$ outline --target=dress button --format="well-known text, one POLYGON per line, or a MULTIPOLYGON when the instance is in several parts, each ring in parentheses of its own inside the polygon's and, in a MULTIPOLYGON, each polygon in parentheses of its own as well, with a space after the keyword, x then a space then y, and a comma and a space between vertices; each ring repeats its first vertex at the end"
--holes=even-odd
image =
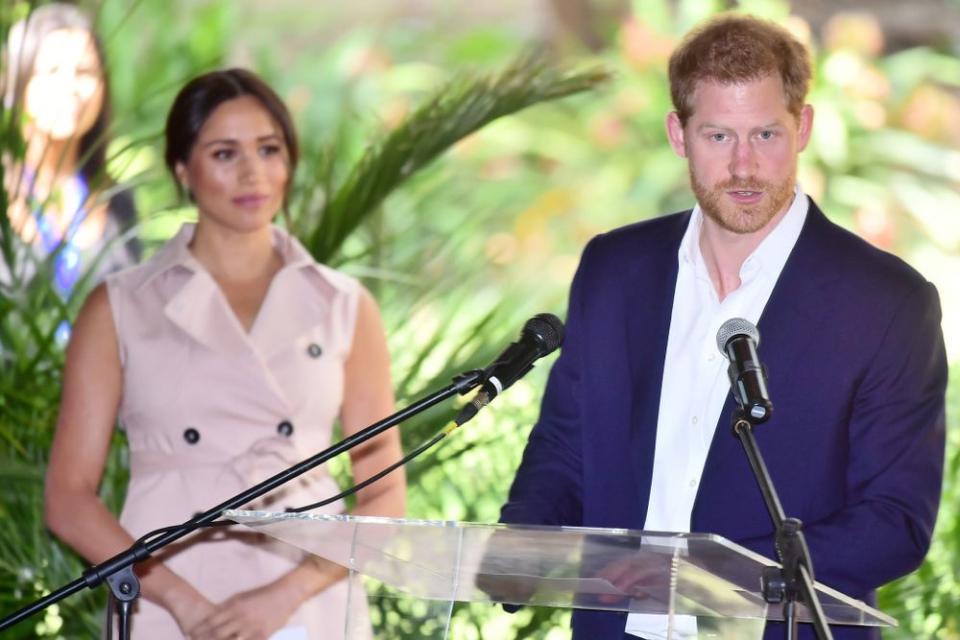
POLYGON ((281 435, 288 437, 292 435, 294 429, 293 425, 290 421, 284 420, 277 425, 277 432, 281 435))
POLYGON ((197 443, 200 439, 200 435, 198 431, 193 427, 189 427, 184 431, 183 436, 186 442, 192 445, 197 443))
POLYGON ((308 345, 307 351, 308 355, 312 358, 319 358, 322 354, 323 350, 322 350, 321 346, 316 343, 312 343, 308 345))

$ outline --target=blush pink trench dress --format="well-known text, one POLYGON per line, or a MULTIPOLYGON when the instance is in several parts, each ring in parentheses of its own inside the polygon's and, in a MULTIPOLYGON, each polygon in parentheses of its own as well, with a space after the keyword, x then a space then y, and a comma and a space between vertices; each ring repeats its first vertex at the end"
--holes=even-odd
MULTIPOLYGON (((274 278, 249 334, 240 324, 215 281, 187 249, 195 227, 188 224, 145 264, 107 277, 107 285, 123 370, 123 392, 118 416, 130 444, 130 481, 120 522, 135 538, 158 527, 180 523, 329 445, 343 396, 344 364, 352 343, 360 285, 349 277, 318 264, 296 240, 274 227, 274 244, 285 264, 274 278)), ((292 569, 303 557, 296 549, 248 532, 217 532, 169 546, 162 555, 165 564, 214 602, 270 582, 292 569)), ((314 597, 295 611, 282 637, 294 639, 342 638, 348 587, 345 580, 314 597)), ((259 501, 254 508, 276 511, 321 500, 340 491, 322 466, 259 501)), ((133 640, 172 639, 183 637, 174 620, 165 610, 141 598, 133 623, 133 640)), ((330 504, 324 512, 341 512, 343 504, 330 504)))

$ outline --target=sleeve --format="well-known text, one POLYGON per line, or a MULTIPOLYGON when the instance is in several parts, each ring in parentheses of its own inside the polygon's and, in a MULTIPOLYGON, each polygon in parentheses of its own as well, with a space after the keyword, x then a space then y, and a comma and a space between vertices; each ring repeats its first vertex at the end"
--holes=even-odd
POLYGON ((571 287, 564 340, 560 354, 549 375, 538 421, 532 429, 506 503, 502 508, 500 521, 513 524, 578 525, 582 524, 582 396, 581 373, 583 369, 582 349, 585 336, 584 299, 584 281, 587 277, 589 257, 594 241, 585 250, 571 287))
MULTIPOLYGON (((945 396, 947 370, 938 294, 932 284, 926 282, 906 297, 890 324, 857 391, 849 421, 849 461, 846 476, 847 507, 823 520, 804 523, 804 530, 817 580, 854 597, 864 597, 872 590, 915 569, 921 563, 929 547, 938 510, 944 463, 945 435, 945 396)), ((746 540, 746 545, 761 553, 770 554, 772 540, 746 540)))

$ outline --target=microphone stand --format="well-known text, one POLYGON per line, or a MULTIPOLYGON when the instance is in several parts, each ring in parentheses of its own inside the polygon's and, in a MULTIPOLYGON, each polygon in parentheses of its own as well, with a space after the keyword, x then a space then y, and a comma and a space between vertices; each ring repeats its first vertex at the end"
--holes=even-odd
POLYGON ((366 441, 388 429, 456 394, 465 394, 483 382, 484 373, 481 369, 455 375, 453 383, 415 402, 409 406, 271 477, 179 525, 159 530, 160 534, 145 541, 141 539, 128 548, 105 561, 88 569, 77 579, 0 620, 0 632, 7 629, 86 587, 94 588, 106 580, 117 602, 119 634, 120 640, 130 640, 130 613, 133 603, 140 593, 139 581, 133 570, 133 565, 148 558, 155 552, 192 532, 201 526, 216 521, 225 510, 239 508, 334 457, 366 441))
POLYGON ((771 604, 782 603, 786 640, 798 640, 797 604, 802 601, 811 612, 815 631, 819 640, 834 640, 814 586, 813 565, 802 530, 802 521, 786 516, 753 434, 754 425, 742 408, 737 408, 732 414, 732 430, 741 441, 775 527, 775 546, 783 568, 768 567, 762 575, 762 590, 765 601, 771 604))

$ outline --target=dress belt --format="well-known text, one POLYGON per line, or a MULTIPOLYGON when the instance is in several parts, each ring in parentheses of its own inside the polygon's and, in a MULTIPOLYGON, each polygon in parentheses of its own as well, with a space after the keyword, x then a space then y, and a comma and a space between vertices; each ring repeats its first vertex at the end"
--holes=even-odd
MULTIPOLYGON (((172 454, 158 451, 130 449, 130 469, 132 478, 143 478, 150 475, 195 469, 221 469, 217 483, 234 484, 229 493, 236 494, 301 461, 303 457, 288 437, 272 436, 254 442, 247 450, 231 457, 225 452, 210 451, 172 454)), ((324 498, 340 490, 335 481, 324 471, 319 476, 315 470, 269 493, 271 503, 283 489, 298 494, 307 500, 324 498), (305 495, 303 483, 310 485, 309 495, 305 495)), ((228 488, 221 485, 221 490, 228 488)))

